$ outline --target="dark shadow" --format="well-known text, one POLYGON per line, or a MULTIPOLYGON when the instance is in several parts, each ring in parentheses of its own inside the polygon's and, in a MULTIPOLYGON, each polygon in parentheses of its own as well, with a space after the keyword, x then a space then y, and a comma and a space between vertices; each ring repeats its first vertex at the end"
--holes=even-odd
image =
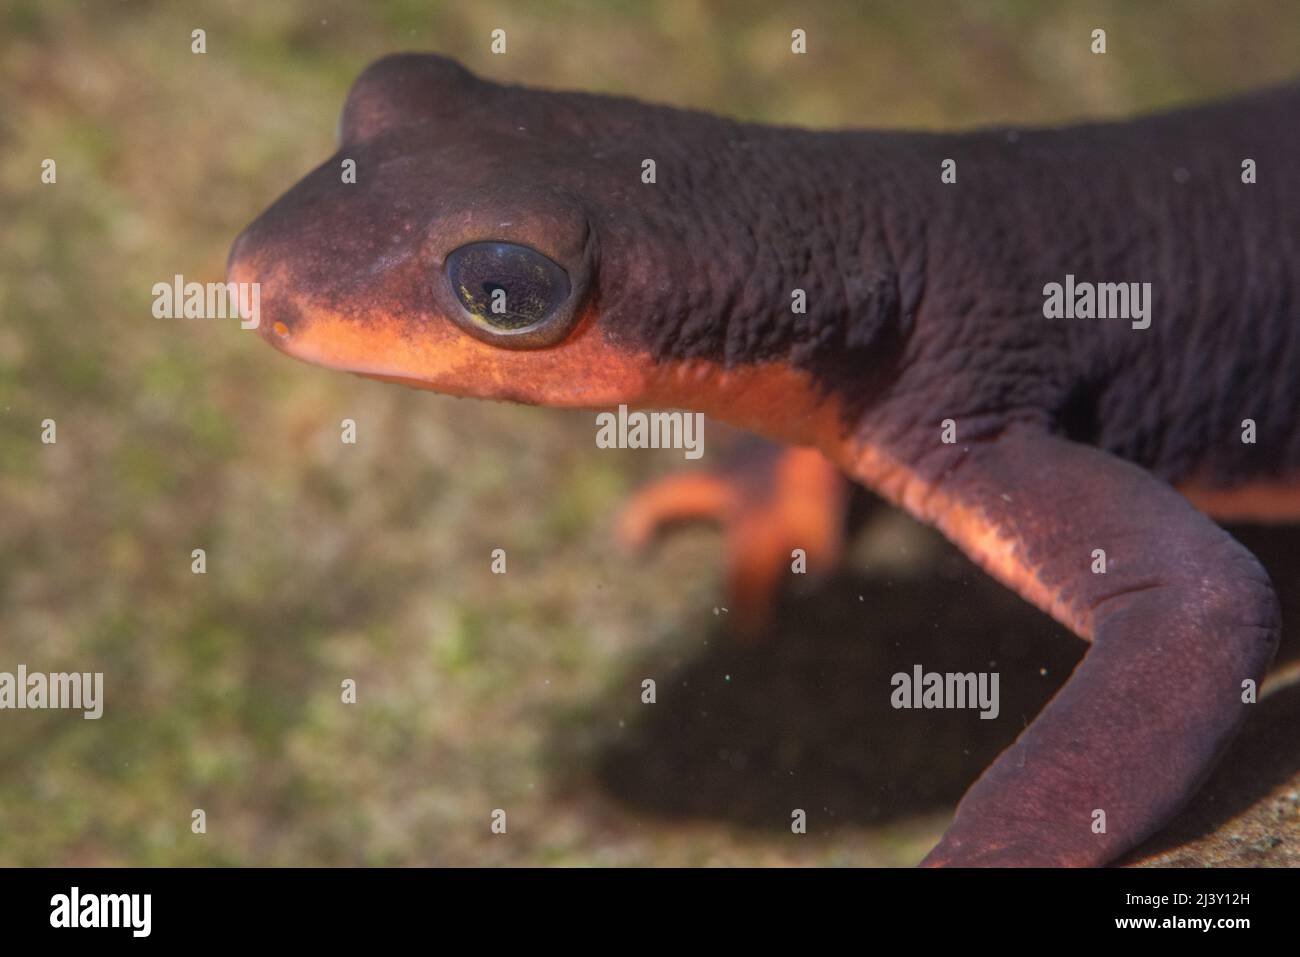
POLYGON ((601 712, 622 718, 623 730, 598 748, 598 774, 603 786, 618 799, 665 816, 722 818, 751 824, 787 827, 792 808, 816 809, 817 817, 859 825, 951 806, 980 771, 1020 732, 1066 677, 1087 646, 981 573, 952 548, 938 565, 934 579, 898 582, 845 574, 782 602, 771 634, 757 643, 739 644, 714 617, 701 622, 700 655, 683 662, 652 658, 637 663, 601 712), (976 710, 894 710, 890 703, 892 675, 920 664, 927 671, 998 671, 1002 711, 996 720, 982 720, 976 710), (657 703, 649 708, 630 695, 645 676, 657 679, 657 703))
MULTIPOLYGON (((700 622, 699 655, 689 659, 652 656, 631 667, 591 717, 599 728, 620 728, 595 744, 597 774, 603 789, 624 803, 666 817, 702 817, 785 829, 792 808, 804 808, 824 822, 877 823, 952 807, 968 786, 1056 692, 1087 646, 992 580, 946 543, 930 579, 896 582, 845 574, 783 601, 772 634, 759 644, 738 644, 714 617, 700 622), (995 720, 981 720, 975 710, 895 710, 890 706, 891 675, 920 664, 928 671, 999 671, 1002 714, 995 720), (641 705, 635 694, 645 676, 657 681, 657 704, 641 705)), ((1300 761, 1300 733, 1283 734, 1295 704, 1268 704, 1229 757, 1231 785, 1210 800, 1220 817, 1195 804, 1177 823, 1183 835, 1248 805, 1300 761)), ((1300 529, 1241 529, 1240 536, 1274 571, 1289 621, 1300 621, 1300 529)))

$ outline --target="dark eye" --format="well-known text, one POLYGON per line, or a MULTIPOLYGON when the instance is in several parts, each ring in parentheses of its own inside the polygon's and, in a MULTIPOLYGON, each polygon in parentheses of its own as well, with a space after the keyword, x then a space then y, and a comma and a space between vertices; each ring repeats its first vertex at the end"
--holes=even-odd
POLYGON ((565 270, 544 255, 526 246, 503 242, 476 242, 458 248, 446 257, 445 270, 453 292, 471 318, 472 324, 491 334, 509 336, 523 335, 541 326, 563 309, 570 296, 570 280, 565 270))

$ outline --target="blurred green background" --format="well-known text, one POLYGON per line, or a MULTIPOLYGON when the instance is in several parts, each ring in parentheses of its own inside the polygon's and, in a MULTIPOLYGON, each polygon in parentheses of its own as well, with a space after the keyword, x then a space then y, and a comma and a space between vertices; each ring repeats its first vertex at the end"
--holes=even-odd
POLYGON ((674 537, 649 561, 631 561, 612 545, 610 525, 622 496, 648 478, 681 467, 680 453, 597 451, 590 415, 443 399, 288 361, 230 322, 152 319, 153 282, 221 279, 229 241, 272 200, 333 151, 336 117, 351 80, 373 58, 400 49, 441 51, 489 78, 614 93, 785 124, 949 127, 1121 115, 1290 78, 1300 71, 1300 21, 1293 2, 1176 0, 1068 4, 1023 0, 838 4, 672 0, 663 3, 31 2, 0 3, 0 669, 105 671, 104 719, 48 710, 0 713, 0 865, 915 863, 941 832, 956 796, 1068 672, 1078 645, 902 517, 874 519, 844 577, 786 604, 776 638, 739 646, 719 628, 720 575, 717 537, 702 529, 674 537), (963 717, 900 735, 873 701, 896 663, 941 662, 945 643, 979 641, 1035 685, 995 732, 963 717), (638 698, 643 676, 660 680, 653 718, 638 698), (791 807, 809 810, 809 835, 789 834, 791 807), (507 547, 510 573, 489 575, 489 552, 507 547), (790 56, 789 31, 808 30, 810 54, 790 56), (1108 29, 1108 54, 1087 52, 1092 27, 1108 29), (488 832, 491 809, 508 809, 509 835, 488 832), (506 28, 510 52, 492 56, 488 33, 506 28), (340 419, 359 423, 356 446, 338 442, 340 419), (207 575, 190 574, 192 548, 207 549, 207 575), (342 679, 358 681, 358 704, 339 703, 342 679), (58 444, 40 444, 44 418, 57 420, 58 444), (207 834, 190 833, 191 809, 207 811, 207 834), (57 160, 57 185, 39 182, 44 158, 57 160), (207 54, 190 53, 192 29, 207 30, 207 54))

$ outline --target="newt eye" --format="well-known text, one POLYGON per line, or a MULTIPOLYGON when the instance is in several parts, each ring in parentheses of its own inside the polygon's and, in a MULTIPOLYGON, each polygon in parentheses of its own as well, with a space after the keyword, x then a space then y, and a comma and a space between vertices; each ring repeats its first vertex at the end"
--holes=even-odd
POLYGON ((453 291, 467 315, 457 319, 471 332, 490 341, 517 340, 506 344, 528 347, 551 344, 558 339, 553 335, 533 335, 545 329, 552 318, 571 310, 561 309, 569 300, 571 286, 567 272, 546 256, 527 246, 504 242, 489 241, 466 244, 451 252, 445 259, 445 273, 453 291))

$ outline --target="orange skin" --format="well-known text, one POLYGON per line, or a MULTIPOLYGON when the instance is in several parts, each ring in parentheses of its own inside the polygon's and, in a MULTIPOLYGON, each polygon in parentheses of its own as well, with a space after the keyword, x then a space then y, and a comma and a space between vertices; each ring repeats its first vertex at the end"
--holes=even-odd
POLYGON ((619 519, 618 536, 627 549, 642 551, 658 531, 669 525, 689 521, 709 520, 723 527, 726 552, 728 626, 744 640, 758 637, 770 620, 777 592, 791 571, 793 549, 804 550, 808 573, 815 577, 837 567, 842 555, 847 491, 841 472, 816 449, 797 447, 787 449, 771 464, 768 482, 742 481, 722 473, 693 471, 675 474, 643 488, 625 507, 619 519))
MULTIPOLYGON (((654 363, 648 355, 620 348, 601 335, 599 310, 587 306, 570 336, 556 348, 507 351, 475 338, 448 321, 427 324, 428 334, 416 339, 405 334, 406 320, 377 310, 360 321, 354 312, 342 313, 295 295, 293 328, 278 320, 260 324, 261 336, 282 352, 313 364, 441 393, 559 407, 595 409, 621 403, 643 407, 687 407, 784 442, 821 447, 794 449, 776 465, 773 487, 758 501, 719 476, 684 476, 654 488, 624 515, 619 533, 628 547, 642 548, 659 525, 688 518, 713 518, 727 529, 728 622, 741 637, 757 636, 769 619, 775 595, 790 568, 792 549, 803 548, 813 574, 836 567, 841 554, 846 490, 840 472, 830 461, 850 461, 854 453, 844 445, 839 405, 815 392, 806 374, 778 363, 725 369, 709 362, 654 363)), ((265 296, 289 285, 255 259, 232 262, 229 277, 232 282, 262 281, 265 296)))

